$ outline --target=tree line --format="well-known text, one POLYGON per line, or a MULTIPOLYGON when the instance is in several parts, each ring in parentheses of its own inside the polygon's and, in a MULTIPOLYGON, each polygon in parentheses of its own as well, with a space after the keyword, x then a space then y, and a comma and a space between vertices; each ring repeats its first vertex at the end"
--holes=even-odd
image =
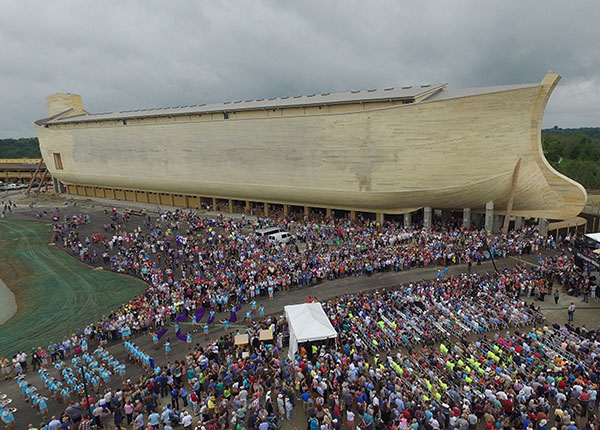
POLYGON ((556 127, 542 131, 542 140, 545 157, 555 169, 583 185, 587 189, 600 189, 600 128, 563 129, 556 127))
POLYGON ((38 140, 35 136, 31 138, 5 139, 0 139, 0 158, 41 158, 41 153, 40 153, 38 140))

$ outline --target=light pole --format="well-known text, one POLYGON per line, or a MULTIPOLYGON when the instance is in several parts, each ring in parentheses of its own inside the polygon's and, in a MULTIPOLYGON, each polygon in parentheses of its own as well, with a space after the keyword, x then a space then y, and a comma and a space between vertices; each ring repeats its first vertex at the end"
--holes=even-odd
POLYGON ((90 405, 88 392, 87 387, 87 381, 85 375, 85 366, 81 365, 78 366, 81 374, 84 387, 85 399, 86 402, 89 415, 89 418, 93 420, 94 424, 95 423, 95 419, 92 414, 91 406, 90 405))
POLYGON ((499 273, 497 268, 496 265, 493 253, 489 245, 489 235, 486 230, 486 236, 484 242, 485 244, 494 268, 495 272, 498 273, 499 273))

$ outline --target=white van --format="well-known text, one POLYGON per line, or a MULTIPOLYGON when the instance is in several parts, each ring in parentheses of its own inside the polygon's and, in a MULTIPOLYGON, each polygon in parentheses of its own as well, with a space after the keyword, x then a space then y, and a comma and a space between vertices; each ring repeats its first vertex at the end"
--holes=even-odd
POLYGON ((254 232, 257 236, 258 237, 267 237, 273 234, 275 234, 283 231, 283 230, 277 227, 270 227, 268 228, 258 229, 254 232))
POLYGON ((278 245, 285 244, 289 244, 287 243, 293 242, 294 238, 290 233, 285 231, 281 231, 281 232, 274 233, 268 236, 267 239, 270 243, 278 245))

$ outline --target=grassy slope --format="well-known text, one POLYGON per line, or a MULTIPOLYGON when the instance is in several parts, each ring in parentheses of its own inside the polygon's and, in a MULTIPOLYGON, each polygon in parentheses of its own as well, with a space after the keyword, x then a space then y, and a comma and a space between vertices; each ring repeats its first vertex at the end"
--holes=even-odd
POLYGON ((13 354, 19 350, 40 346, 46 347, 50 341, 55 341, 90 323, 96 322, 105 314, 109 313, 145 290, 145 283, 134 278, 105 271, 96 271, 60 250, 48 245, 51 234, 51 226, 40 223, 28 221, 14 221, 0 220, 0 276, 16 297, 18 310, 14 317, 0 327, 0 356, 13 354))

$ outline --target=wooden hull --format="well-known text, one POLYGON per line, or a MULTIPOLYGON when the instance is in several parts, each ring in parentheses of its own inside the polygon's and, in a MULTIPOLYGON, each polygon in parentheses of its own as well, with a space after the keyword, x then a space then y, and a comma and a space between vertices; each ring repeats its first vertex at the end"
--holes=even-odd
POLYGON ((388 213, 401 213, 425 206, 443 209, 462 209, 483 210, 487 201, 493 200, 496 212, 502 213, 507 208, 515 165, 521 159, 514 197, 512 215, 561 219, 577 216, 585 204, 586 194, 583 187, 553 170, 544 158, 541 146, 541 119, 548 98, 560 77, 550 71, 539 85, 461 97, 401 105, 387 105, 361 110, 354 108, 287 110, 275 115, 264 112, 250 112, 226 120, 185 118, 135 120, 123 125, 117 121, 55 126, 36 126, 42 153, 52 175, 65 183, 148 191, 388 213), (61 153, 63 169, 58 171, 52 161, 54 153, 61 153))

